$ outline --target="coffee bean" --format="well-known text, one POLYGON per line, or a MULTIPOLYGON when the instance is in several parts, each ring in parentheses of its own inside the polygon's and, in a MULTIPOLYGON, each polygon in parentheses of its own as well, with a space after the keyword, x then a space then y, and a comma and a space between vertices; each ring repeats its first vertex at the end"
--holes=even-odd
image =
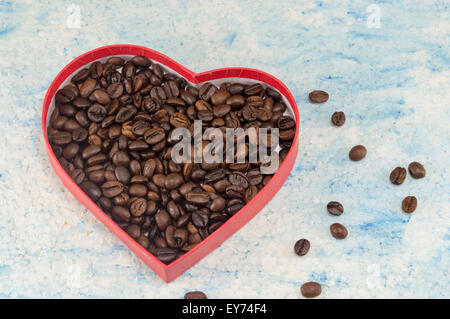
POLYGON ((166 136, 165 131, 161 128, 154 128, 147 130, 144 134, 144 138, 147 143, 151 145, 157 144, 158 143, 162 141, 166 136))
POLYGON ((68 132, 57 132, 53 134, 50 136, 52 143, 56 144, 57 145, 64 145, 70 143, 72 140, 72 134, 71 134, 68 132))
POLYGON ((316 297, 320 295, 322 290, 320 284, 316 282, 307 282, 301 286, 301 291, 302 295, 306 298, 312 298, 316 297))
POLYGON ((81 189, 90 197, 94 200, 95 200, 99 199, 101 195, 101 191, 99 187, 98 187, 93 183, 89 181, 85 181, 80 184, 81 189))
POLYGON ((167 248, 157 248, 154 253, 155 256, 162 262, 167 264, 176 259, 177 255, 177 251, 173 249, 167 248))
POLYGON ((341 203, 334 201, 332 201, 327 204, 327 209, 330 214, 336 216, 340 216, 344 212, 344 208, 341 203))
POLYGON ((363 159, 366 155, 367 151, 366 148, 362 145, 357 145, 352 148, 349 153, 349 158, 353 161, 359 161, 363 159))
POLYGON ((309 98, 311 102, 316 103, 323 103, 327 101, 329 97, 328 93, 324 91, 319 90, 315 90, 309 93, 309 98))
POLYGON ((295 127, 295 122, 293 118, 289 116, 281 116, 278 121, 278 128, 280 128, 282 130, 290 129, 295 127))
POLYGON ((97 84, 97 82, 95 79, 89 78, 88 77, 80 86, 80 95, 82 98, 86 98, 94 91, 97 84))
POLYGON ((330 226, 330 230, 333 237, 337 239, 345 239, 347 236, 348 235, 348 231, 344 225, 337 223, 335 223, 330 226))
POLYGON ((405 168, 400 167, 396 167, 391 173, 390 176, 390 180, 393 184, 398 185, 402 184, 404 182, 407 173, 405 168))
POLYGON ((426 173, 426 171, 422 164, 421 164, 417 162, 413 162, 409 164, 408 169, 412 177, 417 179, 425 177, 426 173))
POLYGON ((99 104, 93 104, 93 105, 89 107, 87 114, 88 118, 92 121, 97 123, 100 122, 106 117, 107 113, 105 107, 99 104))
POLYGON ((185 197, 188 202, 195 204, 203 205, 208 203, 210 199, 208 194, 205 192, 197 192, 191 191, 186 194, 185 197))
POLYGON ((135 216, 136 217, 142 216, 146 211, 147 213, 147 201, 143 198, 137 198, 131 203, 130 208, 131 215, 135 216))
POLYGON ((187 292, 184 297, 184 299, 207 299, 207 298, 206 294, 200 291, 190 291, 192 292, 187 292))
POLYGON ((413 196, 408 196, 404 198, 402 202, 402 210, 406 213, 411 213, 415 211, 417 207, 417 198, 413 196))
POLYGON ((346 119, 345 114, 345 113, 341 111, 336 111, 338 112, 334 112, 331 118, 331 120, 334 125, 339 127, 340 126, 344 125, 346 119))
POLYGON ((300 239, 295 243, 294 250, 297 255, 302 256, 306 255, 308 252, 310 248, 310 242, 306 239, 300 239))
POLYGON ((203 228, 203 227, 207 226, 209 219, 209 214, 206 212, 202 210, 198 210, 200 211, 197 211, 192 214, 192 218, 193 224, 197 227, 203 228))
POLYGON ((151 63, 151 61, 146 57, 140 56, 136 56, 132 58, 131 61, 132 62, 138 67, 146 69, 146 68, 150 67, 151 63))
POLYGON ((103 195, 107 198, 111 198, 116 196, 123 192, 124 188, 123 184, 118 181, 108 181, 102 185, 102 189, 103 195))
POLYGON ((130 214, 129 210, 124 207, 120 206, 114 206, 111 211, 111 215, 117 220, 123 222, 128 222, 130 219, 131 214, 130 214))

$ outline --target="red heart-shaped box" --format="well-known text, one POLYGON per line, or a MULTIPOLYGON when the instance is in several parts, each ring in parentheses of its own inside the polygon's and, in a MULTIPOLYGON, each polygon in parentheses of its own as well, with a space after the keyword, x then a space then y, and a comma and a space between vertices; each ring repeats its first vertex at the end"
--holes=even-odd
POLYGON ((258 213, 272 198, 284 183, 293 167, 298 151, 299 113, 294 98, 288 89, 280 80, 269 74, 259 70, 239 67, 225 68, 199 73, 194 73, 163 54, 145 47, 125 44, 126 45, 112 45, 99 48, 86 53, 76 58, 65 67, 54 79, 46 93, 43 105, 42 120, 43 135, 49 159, 54 170, 68 190, 127 246, 148 266, 156 272, 164 281, 169 282, 173 280, 208 254, 232 235, 258 213), (49 143, 47 133, 47 127, 49 111, 54 105, 54 96, 58 89, 79 69, 96 60, 100 60, 114 55, 125 56, 144 56, 176 72, 195 85, 208 81, 223 79, 229 79, 253 82, 261 82, 273 87, 282 94, 296 120, 296 135, 293 141, 292 146, 285 159, 275 174, 266 186, 244 207, 227 221, 219 228, 194 248, 168 265, 163 263, 141 246, 124 231, 85 194, 60 165, 49 143))

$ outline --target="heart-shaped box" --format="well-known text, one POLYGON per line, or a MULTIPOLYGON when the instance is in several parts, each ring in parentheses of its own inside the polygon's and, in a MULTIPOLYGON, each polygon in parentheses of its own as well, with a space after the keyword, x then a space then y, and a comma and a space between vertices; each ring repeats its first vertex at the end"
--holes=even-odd
POLYGON ((54 170, 68 190, 127 246, 148 266, 165 281, 169 282, 173 280, 204 257, 237 231, 259 212, 272 198, 282 186, 293 167, 298 152, 299 112, 294 98, 288 89, 280 80, 265 72, 254 69, 234 67, 230 68, 223 68, 200 73, 195 73, 159 52, 140 46, 124 44, 106 46, 92 50, 76 58, 65 67, 54 79, 46 93, 43 104, 42 121, 43 136, 49 159, 54 170), (269 85, 281 93, 290 113, 295 116, 296 124, 296 134, 291 147, 285 159, 267 185, 247 204, 242 209, 229 219, 219 228, 194 248, 179 258, 167 265, 163 263, 141 246, 123 230, 85 194, 66 172, 57 159, 49 143, 47 132, 47 126, 54 103, 54 97, 57 90, 68 82, 71 76, 91 62, 99 60, 103 61, 112 56, 136 56, 144 56, 160 64, 183 77, 194 86, 207 81, 217 84, 225 80, 237 80, 243 83, 253 83, 257 82, 269 85))

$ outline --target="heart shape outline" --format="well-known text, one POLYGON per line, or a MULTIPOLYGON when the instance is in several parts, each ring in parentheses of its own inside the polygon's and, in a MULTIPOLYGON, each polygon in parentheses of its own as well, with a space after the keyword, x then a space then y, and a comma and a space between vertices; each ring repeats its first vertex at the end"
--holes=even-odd
POLYGON ((70 193, 94 215, 150 268, 168 284, 198 262, 230 237, 255 216, 273 197, 285 182, 293 167, 297 156, 299 145, 299 126, 300 120, 298 108, 293 96, 287 87, 279 80, 266 72, 255 69, 236 67, 224 68, 198 73, 192 71, 166 56, 154 50, 141 46, 126 44, 118 44, 101 47, 85 53, 74 59, 63 68, 54 79, 47 90, 43 103, 42 120, 42 128, 45 145, 51 166, 70 193), (49 108, 56 92, 68 77, 74 74, 76 70, 96 60, 114 55, 139 55, 144 56, 165 66, 178 73, 191 83, 197 84, 218 79, 233 78, 251 79, 263 82, 278 90, 286 99, 290 105, 296 119, 296 133, 291 147, 285 159, 267 185, 261 189, 253 199, 220 227, 194 248, 179 258, 167 265, 158 260, 155 256, 140 245, 122 229, 99 207, 87 196, 62 167, 55 155, 49 143, 47 133, 47 121, 49 108))

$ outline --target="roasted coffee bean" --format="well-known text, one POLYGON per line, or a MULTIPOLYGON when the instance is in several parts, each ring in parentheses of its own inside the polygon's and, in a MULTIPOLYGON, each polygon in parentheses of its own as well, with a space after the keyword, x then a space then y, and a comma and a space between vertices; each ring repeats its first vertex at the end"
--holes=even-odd
POLYGON ((60 103, 69 103, 76 98, 79 92, 78 91, 75 86, 74 87, 67 86, 62 89, 58 90, 58 91, 55 95, 55 100, 60 103))
POLYGON ((344 208, 341 203, 340 203, 336 201, 332 201, 327 204, 327 210, 331 215, 338 216, 342 215, 343 211, 344 213, 344 208))
POLYGON ((421 164, 418 162, 413 162, 409 164, 408 169, 412 177, 418 179, 425 177, 426 173, 426 171, 422 164, 421 164))
POLYGON ((199 90, 199 96, 202 100, 206 101, 210 100, 210 99, 218 90, 216 86, 208 82, 202 85, 199 90))
POLYGON ((255 169, 248 171, 247 176, 247 177, 249 185, 257 185, 261 183, 263 179, 263 175, 261 173, 260 169, 255 169))
POLYGON ((316 282, 307 282, 301 286, 301 291, 302 295, 306 298, 312 298, 316 297, 320 295, 322 290, 320 284, 316 282))
POLYGON ((105 107, 99 104, 92 104, 94 105, 90 106, 87 112, 87 115, 90 120, 94 122, 100 122, 106 117, 107 113, 105 107))
POLYGON ((90 72, 90 76, 95 79, 96 79, 100 78, 103 72, 103 67, 102 63, 97 61, 98 62, 93 62, 90 66, 89 70, 90 72))
POLYGON ((99 187, 97 186, 93 183, 85 180, 80 185, 80 186, 88 195, 90 197, 94 200, 96 200, 100 198, 102 193, 99 187))
POLYGON ((170 119, 170 125, 171 123, 173 127, 178 128, 187 128, 190 124, 190 122, 188 118, 185 114, 177 112, 172 115, 170 119))
POLYGON ((362 145, 357 145, 352 148, 349 153, 349 158, 353 161, 359 161, 363 159, 366 155, 367 151, 366 148, 362 145))
POLYGON ((184 246, 188 240, 188 234, 187 230, 181 228, 177 228, 174 233, 174 237, 176 244, 176 246, 180 248, 184 246))
POLYGON ((202 228, 207 226, 209 218, 209 214, 203 210, 200 210, 193 213, 191 219, 192 217, 192 221, 195 226, 198 227, 202 228))
POLYGON ((120 97, 123 93, 123 87, 122 83, 119 82, 118 84, 117 82, 109 85, 107 89, 107 93, 108 93, 111 99, 116 99, 120 97))
POLYGON ((211 96, 211 100, 212 104, 216 105, 220 105, 225 103, 226 101, 231 95, 228 91, 222 90, 220 91, 218 91, 211 96))
POLYGON ((76 73, 72 79, 72 81, 76 83, 79 82, 85 81, 88 78, 89 74, 89 69, 85 68, 85 69, 80 70, 77 74, 76 73))
POLYGON ((204 177, 206 183, 212 183, 219 180, 223 179, 226 175, 226 171, 223 169, 218 169, 207 173, 204 177))
POLYGON ((330 227, 330 230, 333 237, 337 239, 344 239, 346 238, 348 234, 348 229, 347 231, 346 227, 341 224, 337 223, 333 223, 330 227))
POLYGON ((390 180, 393 184, 398 185, 402 184, 404 181, 406 177, 407 173, 405 168, 400 167, 396 167, 391 173, 390 176, 390 180))
POLYGON ((215 197, 212 201, 210 207, 209 207, 212 212, 220 212, 224 210, 226 206, 226 201, 223 197, 217 196, 219 197, 215 197))
POLYGON ((124 207, 120 206, 114 206, 111 211, 111 213, 112 217, 118 221, 123 222, 127 222, 130 220, 131 216, 131 215, 128 209, 124 207))
POLYGON ((293 118, 289 116, 281 116, 278 121, 278 128, 282 129, 280 130, 285 130, 290 129, 295 127, 295 122, 293 118))
POLYGON ((244 174, 240 172, 234 172, 229 175, 229 180, 232 185, 235 185, 240 186, 244 188, 248 188, 249 184, 249 182, 247 176, 244 174))
MULTIPOLYGON (((220 227, 225 223, 221 222, 214 222, 216 223, 212 223, 208 228, 208 233, 210 234, 217 230, 220 227)), ((207 236, 207 234, 205 233, 203 233, 202 237, 206 238, 207 236)), ((201 229, 200 232, 205 231, 205 229, 201 229)))
POLYGON ((166 189, 171 190, 177 188, 182 184, 184 183, 184 181, 182 175, 177 173, 172 173, 168 175, 167 176, 164 183, 166 189))
POLYGON ((242 199, 244 195, 245 194, 243 194, 245 190, 242 186, 238 185, 230 185, 226 187, 225 192, 227 197, 230 198, 237 198, 242 199))
POLYGON ((80 86, 80 96, 83 98, 87 98, 95 89, 97 85, 97 81, 95 79, 89 78, 88 77, 80 86))
POLYGON ((124 184, 128 184, 130 180, 131 176, 131 175, 129 171, 126 167, 122 166, 116 166, 115 171, 115 175, 118 181, 119 181, 124 184))
POLYGON ((66 145, 63 150, 63 156, 67 159, 72 159, 78 153, 79 149, 79 145, 75 143, 71 143, 67 145, 66 145))
POLYGON ((93 145, 88 145, 88 146, 84 148, 81 154, 83 159, 88 159, 88 158, 97 154, 100 153, 101 149, 102 148, 98 145, 97 145, 91 144, 93 145))
POLYGON ((316 103, 323 103, 327 101, 329 97, 328 93, 324 91, 318 90, 316 90, 309 93, 309 98, 311 102, 316 103))
POLYGON ((167 264, 176 259, 177 255, 177 251, 173 249, 167 248, 157 248, 156 250, 155 248, 154 255, 161 261, 167 264))
POLYGON ((147 196, 146 195, 148 190, 146 186, 143 184, 136 183, 129 186, 128 190, 130 195, 130 196, 141 197, 147 196))
POLYGON ((232 109, 238 108, 244 105, 245 104, 245 100, 243 96, 241 95, 232 95, 226 100, 226 104, 230 105, 232 109))
POLYGON ((207 299, 207 298, 206 294, 200 291, 190 291, 192 292, 187 292, 184 297, 184 299, 207 299))
POLYGON ((406 213, 411 213, 415 211, 417 207, 417 198, 413 196, 408 196, 404 198, 402 202, 402 210, 406 213))
POLYGON ((141 236, 141 229, 138 225, 132 224, 131 223, 125 230, 132 238, 136 239, 141 236))
POLYGON ((67 132, 57 132, 53 134, 50 136, 52 143, 56 144, 57 145, 64 145, 69 143, 72 141, 72 137, 71 133, 67 132))
POLYGON ((256 195, 258 191, 258 188, 256 186, 252 185, 247 189, 245 190, 244 199, 246 203, 250 202, 256 195))
POLYGON ((116 122, 119 123, 123 123, 129 120, 137 113, 137 109, 134 106, 130 105, 125 106, 127 107, 122 107, 118 112, 115 118, 116 122))
POLYGON ((170 98, 177 98, 179 95, 179 90, 178 86, 175 81, 168 81, 164 83, 163 88, 165 92, 168 99, 167 100, 168 102, 170 98))
POLYGON ((186 200, 191 203, 200 205, 204 205, 208 203, 210 199, 209 195, 205 192, 198 192, 190 191, 192 192, 188 192, 185 196, 186 200))
POLYGON ((85 178, 85 172, 81 169, 74 169, 71 173, 70 175, 73 180, 74 180, 76 184, 79 184, 83 182, 85 178))
POLYGON ((245 88, 244 91, 245 94, 250 96, 251 95, 257 95, 261 94, 264 90, 262 86, 260 84, 256 83, 251 85, 250 85, 245 88))
POLYGON ((166 136, 165 131, 161 128, 151 128, 144 133, 144 138, 147 143, 151 145, 157 144, 158 143, 162 141, 166 136))
POLYGON ((338 112, 334 112, 331 118, 331 120, 334 125, 339 127, 340 126, 344 125, 346 119, 345 114, 345 113, 341 111, 336 111, 338 112))
POLYGON ((123 192, 124 188, 123 184, 121 182, 117 181, 108 181, 102 185, 102 189, 103 195, 107 198, 111 198, 116 196, 123 192))
POLYGON ((310 248, 310 242, 306 239, 300 239, 295 243, 294 250, 297 255, 302 256, 306 255, 309 252, 310 248))
POLYGON ((237 198, 232 198, 234 199, 230 199, 227 204, 226 211, 228 214, 233 215, 238 212, 241 208, 245 206, 245 204, 242 200, 237 198))
POLYGON ((170 216, 166 210, 161 210, 155 214, 155 220, 158 227, 161 231, 165 231, 166 227, 170 225, 171 221, 171 220, 170 216))
POLYGON ((131 62, 138 67, 145 69, 151 66, 151 62, 147 57, 141 56, 136 56, 131 59, 131 62))

